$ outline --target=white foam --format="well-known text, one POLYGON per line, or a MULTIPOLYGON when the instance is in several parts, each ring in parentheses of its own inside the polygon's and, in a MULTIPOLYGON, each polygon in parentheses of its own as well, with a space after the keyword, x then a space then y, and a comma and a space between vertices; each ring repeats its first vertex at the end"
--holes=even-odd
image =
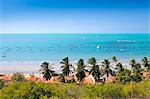
POLYGON ((133 43, 137 41, 127 40, 117 40, 117 42, 121 42, 128 43, 133 43))

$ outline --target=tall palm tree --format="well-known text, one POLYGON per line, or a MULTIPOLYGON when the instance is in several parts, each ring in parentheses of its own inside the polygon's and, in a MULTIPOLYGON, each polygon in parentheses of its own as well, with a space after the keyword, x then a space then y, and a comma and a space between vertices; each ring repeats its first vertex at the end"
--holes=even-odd
POLYGON ((43 64, 42 62, 41 69, 38 71, 41 71, 43 75, 43 76, 46 80, 50 80, 51 76, 53 75, 55 71, 51 70, 53 69, 51 64, 50 66, 48 62, 44 62, 43 64))
POLYGON ((120 63, 117 64, 115 69, 119 72, 122 72, 124 69, 122 64, 120 63))
POLYGON ((100 78, 101 74, 99 66, 97 63, 97 62, 96 58, 93 57, 89 59, 88 62, 91 66, 92 64, 92 67, 90 71, 90 74, 91 72, 96 81, 98 81, 100 78))
POLYGON ((84 60, 83 59, 79 59, 78 63, 77 64, 77 74, 76 75, 78 79, 80 82, 84 79, 85 75, 85 71, 84 66, 85 68, 84 60))
POLYGON ((148 57, 144 57, 142 60, 142 65, 147 69, 145 70, 150 71, 150 61, 146 58, 148 57))
POLYGON ((104 60, 102 63, 103 71, 104 76, 106 73, 107 81, 109 76, 109 75, 113 75, 114 73, 114 71, 110 68, 110 64, 109 60, 105 59, 104 60))
POLYGON ((61 68, 63 73, 65 76, 69 76, 70 73, 74 73, 73 72, 71 69, 75 70, 74 69, 74 66, 73 68, 72 64, 69 63, 69 58, 67 57, 63 59, 61 59, 63 60, 59 63, 62 64, 61 68))

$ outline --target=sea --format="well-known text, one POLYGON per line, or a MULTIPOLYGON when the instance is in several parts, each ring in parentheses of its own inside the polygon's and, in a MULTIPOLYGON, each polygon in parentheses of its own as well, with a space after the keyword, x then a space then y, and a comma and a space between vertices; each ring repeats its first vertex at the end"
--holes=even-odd
POLYGON ((13 34, 0 34, 0 68, 2 72, 2 65, 4 66, 6 62, 8 67, 8 63, 19 62, 30 62, 41 61, 39 62, 48 61, 52 61, 53 63, 57 63, 61 61, 64 57, 69 57, 70 61, 75 61, 81 58, 85 60, 87 60, 91 57, 95 57, 99 60, 107 59, 111 59, 114 56, 121 60, 140 59, 144 57, 146 57, 150 58, 150 34, 148 33, 89 33, 85 34, 81 33, 53 33, 49 34, 45 33, 29 34, 24 33, 24 34, 15 33, 13 34))

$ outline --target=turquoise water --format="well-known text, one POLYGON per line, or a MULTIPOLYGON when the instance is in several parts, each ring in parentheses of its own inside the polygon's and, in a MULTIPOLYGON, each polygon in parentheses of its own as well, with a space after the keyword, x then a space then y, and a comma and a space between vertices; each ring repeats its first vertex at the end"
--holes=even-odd
POLYGON ((125 59, 138 58, 142 58, 146 56, 150 58, 150 34, 120 34, 96 34, 90 33, 92 34, 0 34, 0 61, 43 61, 47 60, 52 61, 59 61, 63 58, 67 56, 72 60, 76 60, 80 58, 87 59, 92 56, 97 58, 99 59, 110 58, 113 56, 117 56, 118 58, 125 59))

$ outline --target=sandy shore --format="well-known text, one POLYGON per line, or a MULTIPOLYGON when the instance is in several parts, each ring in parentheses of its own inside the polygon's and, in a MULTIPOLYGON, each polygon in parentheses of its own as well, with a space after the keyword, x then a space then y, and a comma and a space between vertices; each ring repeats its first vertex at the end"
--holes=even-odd
MULTIPOLYGON (((0 73, 4 73, 5 75, 5 73, 10 74, 17 72, 21 72, 25 74, 30 74, 34 73, 35 74, 39 74, 40 72, 39 73, 40 65, 44 62, 38 61, 28 61, 20 62, 22 61, 16 62, 10 62, 2 61, 4 62, 0 62, 0 73)), ((54 62, 46 61, 48 62, 52 64, 53 64, 54 70, 59 73, 61 70, 60 66, 61 67, 62 66, 58 63, 60 62, 54 62)), ((122 61, 118 61, 120 62, 125 66, 130 69, 129 62, 129 60, 120 60, 122 61)), ((76 61, 71 61, 71 63, 72 63, 75 68, 76 66, 75 64, 78 62, 76 61)), ((98 61, 98 65, 99 64, 103 61, 98 61)), ((136 61, 141 63, 141 61, 139 60, 136 61)))
MULTIPOLYGON (((11 74, 17 72, 21 72, 25 74, 30 74, 34 73, 35 74, 39 74, 40 72, 39 73, 40 65, 44 62, 36 61, 30 61, 32 62, 26 61, 22 62, 18 61, 20 62, 0 62, 0 73, 6 74, 4 73, 9 74, 11 74)), ((52 66, 56 72, 60 72, 61 71, 60 67, 62 66, 58 63, 54 63, 47 61, 48 62, 54 65, 52 66)))
POLYGON ((38 69, 40 68, 40 62, 0 62, 0 72, 3 73, 11 73, 18 72, 22 72, 26 74, 31 73, 38 73, 38 69))

